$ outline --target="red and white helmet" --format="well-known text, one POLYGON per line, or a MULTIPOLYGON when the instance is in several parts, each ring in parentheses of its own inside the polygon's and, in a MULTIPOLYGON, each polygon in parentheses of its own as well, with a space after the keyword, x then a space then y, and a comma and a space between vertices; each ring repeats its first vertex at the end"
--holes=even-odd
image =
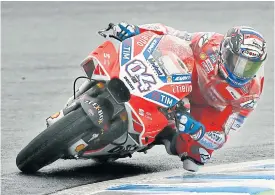
POLYGON ((249 82, 256 74, 260 68, 264 63, 266 61, 267 55, 266 43, 262 35, 254 29, 250 27, 242 26, 231 28, 226 34, 221 44, 220 50, 220 54, 219 67, 220 71, 230 85, 234 87, 241 87, 245 84, 249 82))

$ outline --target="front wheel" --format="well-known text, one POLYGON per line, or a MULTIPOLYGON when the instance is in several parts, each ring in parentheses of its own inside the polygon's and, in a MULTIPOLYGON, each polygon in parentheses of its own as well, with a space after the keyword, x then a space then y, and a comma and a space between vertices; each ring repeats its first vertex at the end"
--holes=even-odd
POLYGON ((91 160, 93 160, 97 163, 102 164, 113 162, 117 160, 119 158, 109 157, 96 157, 91 160))
POLYGON ((28 173, 33 173, 37 171, 43 167, 55 161, 61 157, 63 153, 68 147, 69 142, 73 141, 76 137, 89 130, 93 128, 93 123, 81 107, 76 110, 71 112, 55 123, 50 126, 36 137, 17 155, 16 162, 17 167, 23 172, 28 173))

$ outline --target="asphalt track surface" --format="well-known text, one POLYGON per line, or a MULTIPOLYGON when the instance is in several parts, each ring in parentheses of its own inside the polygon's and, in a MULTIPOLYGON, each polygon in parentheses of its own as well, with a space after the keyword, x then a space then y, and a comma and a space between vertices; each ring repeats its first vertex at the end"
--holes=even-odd
POLYGON ((1 36, 1 69, 2 73, 1 128, 2 187, 1 192, 6 195, 21 194, 45 194, 80 185, 112 179, 182 167, 178 157, 168 156, 162 147, 155 147, 146 154, 135 154, 132 159, 125 159, 109 165, 100 165, 88 160, 60 160, 45 168, 35 175, 25 175, 19 172, 15 164, 15 157, 21 149, 45 127, 45 118, 62 108, 68 97, 72 95, 72 88, 73 78, 83 74, 78 65, 103 39, 96 32, 111 22, 127 21, 134 24, 138 24, 160 22, 182 30, 195 31, 214 31, 224 33, 230 27, 236 25, 245 25, 252 26, 262 32, 268 42, 269 58, 265 68, 265 87, 263 96, 257 108, 241 132, 233 134, 225 147, 214 154, 210 163, 215 164, 274 158, 274 75, 274 10, 274 2, 268 2, 154 2, 36 2, 1 2, 2 31, 1 36))

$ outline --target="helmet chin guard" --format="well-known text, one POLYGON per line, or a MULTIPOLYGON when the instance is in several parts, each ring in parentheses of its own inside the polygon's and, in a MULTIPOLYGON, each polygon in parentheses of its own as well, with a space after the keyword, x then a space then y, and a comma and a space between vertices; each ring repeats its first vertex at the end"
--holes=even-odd
POLYGON ((221 64, 217 65, 219 66, 219 73, 221 74, 219 74, 230 86, 234 87, 239 88, 248 83, 252 78, 245 79, 241 79, 237 77, 233 74, 229 72, 226 68, 226 66, 224 66, 221 64))

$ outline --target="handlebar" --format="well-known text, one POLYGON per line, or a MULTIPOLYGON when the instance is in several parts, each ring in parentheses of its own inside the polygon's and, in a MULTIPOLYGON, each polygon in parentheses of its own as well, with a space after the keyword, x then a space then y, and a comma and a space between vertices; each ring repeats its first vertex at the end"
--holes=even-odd
POLYGON ((110 23, 109 23, 108 27, 104 29, 98 31, 98 34, 104 37, 104 38, 108 37, 113 38, 121 42, 122 40, 118 37, 114 35, 107 34, 104 32, 107 32, 111 30, 113 30, 113 29, 115 25, 116 24, 110 23))

